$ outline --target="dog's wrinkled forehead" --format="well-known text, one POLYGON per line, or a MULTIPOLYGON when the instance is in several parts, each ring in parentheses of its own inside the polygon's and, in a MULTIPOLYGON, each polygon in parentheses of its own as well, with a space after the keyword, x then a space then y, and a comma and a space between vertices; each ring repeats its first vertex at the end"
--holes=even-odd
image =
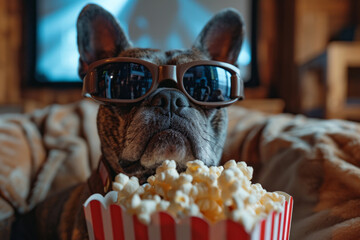
POLYGON ((203 54, 195 49, 183 50, 173 50, 164 52, 157 49, 131 48, 120 53, 118 57, 129 57, 141 59, 159 65, 176 65, 198 60, 205 60, 209 59, 203 54))

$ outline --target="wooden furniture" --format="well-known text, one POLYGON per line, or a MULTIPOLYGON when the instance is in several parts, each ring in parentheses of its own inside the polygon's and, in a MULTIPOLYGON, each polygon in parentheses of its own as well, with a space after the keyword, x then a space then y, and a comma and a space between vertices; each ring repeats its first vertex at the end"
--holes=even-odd
POLYGON ((323 94, 324 98, 324 109, 325 111, 324 116, 327 118, 336 118, 356 120, 360 120, 360 84, 349 86, 348 79, 349 68, 360 68, 360 42, 331 42, 328 46, 325 52, 299 67, 300 83, 300 92, 305 95, 307 94, 307 90, 301 82, 308 71, 317 71, 322 83, 324 87, 319 94, 323 94), (350 104, 348 96, 349 87, 358 89, 352 89, 352 92, 356 92, 358 99, 351 99, 353 100, 350 104))

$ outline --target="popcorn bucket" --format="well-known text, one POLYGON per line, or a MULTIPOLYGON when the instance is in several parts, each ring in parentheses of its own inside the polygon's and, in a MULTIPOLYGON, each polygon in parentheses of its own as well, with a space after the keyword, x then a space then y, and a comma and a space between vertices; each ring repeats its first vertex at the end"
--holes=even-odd
POLYGON ((284 195, 286 200, 284 205, 283 211, 270 213, 267 218, 257 223, 251 232, 246 232, 244 227, 239 223, 229 220, 223 220, 213 224, 199 217, 187 217, 180 220, 175 220, 172 216, 165 212, 158 212, 151 215, 151 224, 147 225, 140 222, 135 215, 129 215, 122 206, 116 205, 117 196, 117 192, 113 191, 108 193, 105 197, 99 194, 92 194, 83 205, 89 237, 89 239, 122 240, 178 240, 182 239, 205 240, 214 240, 223 239, 230 240, 235 239, 248 240, 285 240, 289 239, 293 202, 293 198, 289 195, 282 192, 277 193, 284 195))

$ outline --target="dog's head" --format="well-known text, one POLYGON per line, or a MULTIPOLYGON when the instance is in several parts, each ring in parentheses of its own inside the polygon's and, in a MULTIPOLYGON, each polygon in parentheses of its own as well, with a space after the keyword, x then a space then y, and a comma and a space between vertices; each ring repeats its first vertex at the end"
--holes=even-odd
MULTIPOLYGON (((165 159, 174 159, 178 164, 179 168, 184 168, 186 161, 197 159, 203 160, 207 165, 217 165, 221 158, 223 146, 225 142, 227 125, 227 113, 226 108, 206 108, 190 101, 183 92, 179 90, 175 82, 171 80, 161 82, 157 89, 140 102, 135 104, 101 104, 98 112, 97 123, 103 157, 116 172, 124 172, 129 175, 134 175, 143 180, 149 175, 154 173, 154 169, 165 159)), ((204 28, 196 40, 192 48, 187 50, 173 50, 165 52, 154 49, 133 48, 115 18, 108 12, 99 6, 91 4, 85 7, 80 14, 77 22, 78 46, 80 57, 79 75, 82 79, 88 71, 90 64, 101 59, 116 57, 128 57, 141 59, 159 65, 176 65, 199 60, 214 60, 234 64, 238 58, 244 34, 242 17, 235 11, 229 9, 221 12, 213 17, 204 28)))

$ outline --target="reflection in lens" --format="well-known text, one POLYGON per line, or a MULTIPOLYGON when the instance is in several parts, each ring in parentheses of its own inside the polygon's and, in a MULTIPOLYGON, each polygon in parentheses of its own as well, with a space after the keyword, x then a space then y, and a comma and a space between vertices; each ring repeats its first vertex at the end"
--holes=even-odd
POLYGON ((96 68, 97 84, 97 88, 94 94, 96 96, 109 99, 123 99, 127 100, 134 99, 141 97, 147 93, 150 88, 152 84, 152 76, 150 71, 144 66, 140 64, 127 62, 118 62, 116 63, 110 63, 99 66, 96 68))
POLYGON ((218 102, 229 101, 231 98, 231 73, 227 70, 221 67, 217 66, 203 65, 199 65, 191 68, 186 71, 183 78, 183 84, 185 89, 187 93, 197 101, 208 102, 218 102))

